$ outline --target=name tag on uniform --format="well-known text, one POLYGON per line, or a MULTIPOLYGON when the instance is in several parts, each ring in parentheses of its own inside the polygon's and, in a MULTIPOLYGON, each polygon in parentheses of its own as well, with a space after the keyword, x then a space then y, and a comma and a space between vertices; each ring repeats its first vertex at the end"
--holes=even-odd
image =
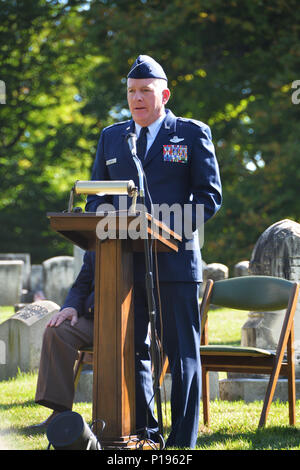
POLYGON ((114 158, 107 160, 106 163, 107 166, 113 164, 117 162, 117 159, 115 158, 114 158))
POLYGON ((188 156, 187 151, 187 145, 163 145, 163 157, 164 161, 168 162, 187 163, 188 156))

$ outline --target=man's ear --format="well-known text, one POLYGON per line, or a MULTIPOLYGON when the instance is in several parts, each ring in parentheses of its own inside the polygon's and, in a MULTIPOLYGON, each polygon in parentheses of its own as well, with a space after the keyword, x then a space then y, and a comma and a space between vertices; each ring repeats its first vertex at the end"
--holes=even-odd
POLYGON ((167 88, 162 91, 162 102, 164 105, 169 101, 170 95, 170 90, 167 88))

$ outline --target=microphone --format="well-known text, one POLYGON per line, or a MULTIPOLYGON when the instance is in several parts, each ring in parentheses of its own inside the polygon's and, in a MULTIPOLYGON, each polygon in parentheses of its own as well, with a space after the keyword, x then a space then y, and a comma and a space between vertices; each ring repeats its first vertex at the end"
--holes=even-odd
POLYGON ((130 133, 126 135, 126 139, 130 150, 132 155, 136 157, 137 155, 137 150, 136 145, 137 137, 135 133, 130 133))

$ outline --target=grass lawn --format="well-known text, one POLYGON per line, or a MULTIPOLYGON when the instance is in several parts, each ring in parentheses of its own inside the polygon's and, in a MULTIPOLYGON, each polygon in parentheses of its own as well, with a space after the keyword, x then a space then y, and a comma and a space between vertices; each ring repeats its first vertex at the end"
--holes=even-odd
MULTIPOLYGON (((276 402, 272 404, 266 427, 258 431, 257 427, 262 406, 261 402, 246 404, 240 401, 230 402, 216 400, 211 403, 211 424, 210 429, 202 427, 202 411, 200 417, 199 437, 197 444, 197 450, 300 450, 300 427, 292 428, 288 426, 288 404, 276 402)), ((37 450, 47 449, 48 443, 45 433, 39 430, 30 429, 29 426, 42 421, 48 416, 49 412, 46 408, 36 405, 34 401, 37 373, 20 373, 17 377, 10 380, 0 382, 0 449, 37 450)), ((247 317, 247 313, 236 311, 229 312, 224 309, 215 309, 210 314, 210 334, 212 343, 226 342, 228 344, 239 344, 240 330, 247 317)), ((73 410, 81 414, 86 421, 91 425, 92 411, 91 403, 75 403, 73 410)), ((168 434, 170 423, 170 404, 163 405, 164 425, 168 434)), ((13 311, 8 312, 6 308, 0 308, 0 322, 5 320, 13 311)), ((300 402, 297 402, 296 411, 297 423, 300 423, 300 402)))
POLYGON ((1 323, 5 321, 11 316, 14 314, 14 308, 10 306, 0 306, 0 323, 1 323))
MULTIPOLYGON (((248 404, 238 401, 234 402, 215 401, 211 402, 211 426, 209 430, 202 426, 202 415, 200 415, 200 426, 197 450, 300 450, 300 429, 288 427, 288 404, 276 402, 272 404, 266 428, 261 430, 257 429, 262 403, 258 402, 248 404)), ((28 427, 45 419, 49 414, 47 409, 34 403, 34 396, 37 373, 21 374, 12 380, 0 382, 0 449, 35 450, 42 450, 47 449, 48 441, 44 432, 40 430, 35 430, 28 427)), ((91 425, 92 410, 91 403, 75 403, 73 410, 81 414, 88 424, 91 425)), ((164 425, 168 433, 170 422, 170 406, 167 402, 165 414, 165 407, 163 403, 164 425)), ((300 403, 297 402, 297 422, 300 423, 300 403)))

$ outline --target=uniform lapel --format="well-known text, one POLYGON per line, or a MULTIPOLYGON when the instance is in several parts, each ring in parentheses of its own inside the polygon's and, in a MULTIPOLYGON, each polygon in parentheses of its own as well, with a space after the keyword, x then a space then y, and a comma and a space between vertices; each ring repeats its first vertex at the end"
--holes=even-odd
POLYGON ((170 138, 172 133, 173 135, 176 131, 176 118, 170 110, 166 110, 167 112, 166 118, 163 122, 155 140, 151 146, 148 152, 144 161, 143 162, 143 166, 146 167, 153 159, 156 156, 160 153, 162 153, 162 149, 163 145, 169 143, 170 138))

